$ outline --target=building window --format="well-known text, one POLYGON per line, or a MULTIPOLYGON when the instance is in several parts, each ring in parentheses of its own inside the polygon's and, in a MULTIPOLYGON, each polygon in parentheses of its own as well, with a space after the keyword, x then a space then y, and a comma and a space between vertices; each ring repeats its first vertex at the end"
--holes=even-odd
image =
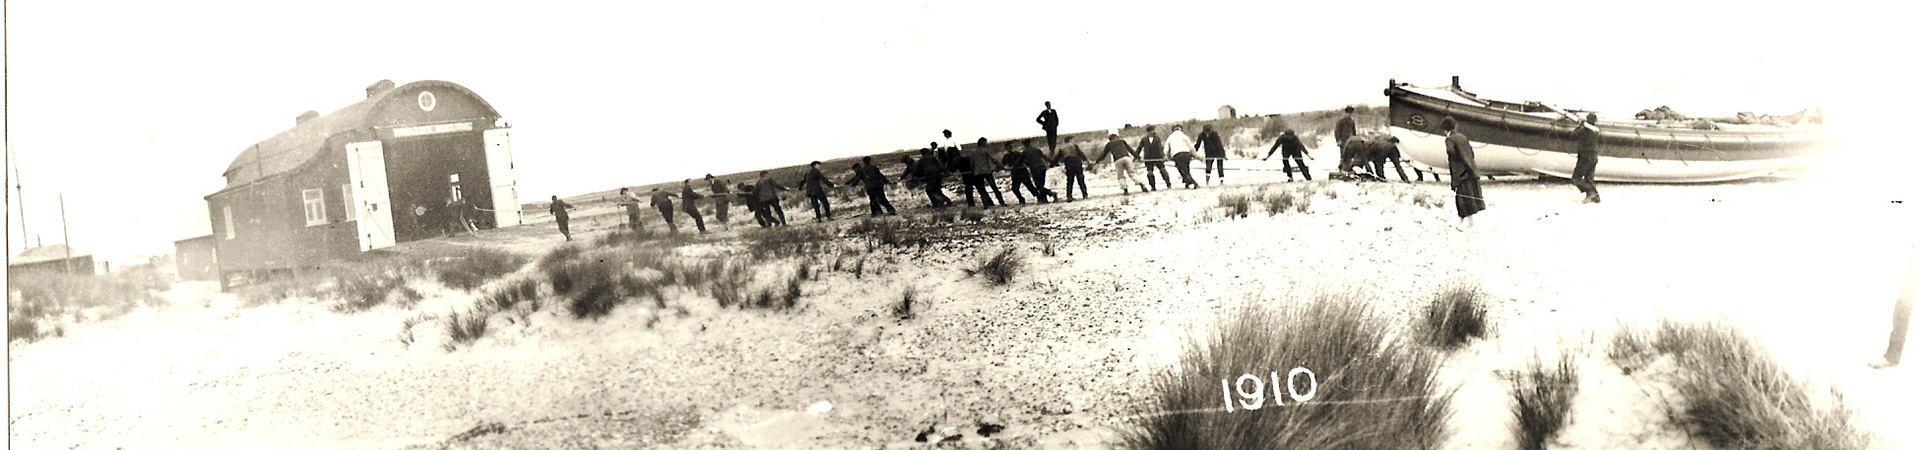
POLYGON ((325 207, 324 206, 324 189, 303 189, 302 196, 305 209, 306 225, 309 226, 319 225, 327 223, 325 207))
POLYGON ((230 206, 223 206, 222 211, 224 222, 224 229, 225 239, 234 239, 236 235, 235 231, 232 211, 230 206))
POLYGON ((459 174, 455 173, 450 175, 449 180, 450 198, 455 201, 463 199, 462 193, 460 186, 459 174))
POLYGON ((343 221, 355 221, 357 218, 357 211, 350 184, 343 184, 341 187, 341 196, 344 206, 344 216, 343 221))

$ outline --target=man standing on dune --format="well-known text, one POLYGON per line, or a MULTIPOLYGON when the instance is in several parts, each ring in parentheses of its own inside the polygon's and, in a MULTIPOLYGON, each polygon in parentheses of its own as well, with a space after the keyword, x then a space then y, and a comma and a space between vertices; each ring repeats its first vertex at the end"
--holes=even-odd
POLYGON ((1059 119, 1057 113, 1052 107, 1050 101, 1046 101, 1044 110, 1036 117, 1036 121, 1043 128, 1049 147, 1049 152, 1055 151, 1057 132, 1059 125, 1059 119))
POLYGON ((1336 124, 1334 132, 1335 141, 1336 145, 1347 142, 1349 139, 1357 134, 1357 128, 1353 116, 1355 109, 1351 105, 1344 108, 1345 115, 1336 124))

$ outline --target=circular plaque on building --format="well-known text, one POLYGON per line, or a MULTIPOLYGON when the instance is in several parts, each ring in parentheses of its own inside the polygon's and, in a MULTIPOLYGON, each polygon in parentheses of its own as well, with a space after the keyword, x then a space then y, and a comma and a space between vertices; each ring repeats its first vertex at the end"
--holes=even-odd
POLYGON ((418 106, 424 111, 432 111, 437 105, 437 98, 429 91, 422 91, 418 97, 418 106))

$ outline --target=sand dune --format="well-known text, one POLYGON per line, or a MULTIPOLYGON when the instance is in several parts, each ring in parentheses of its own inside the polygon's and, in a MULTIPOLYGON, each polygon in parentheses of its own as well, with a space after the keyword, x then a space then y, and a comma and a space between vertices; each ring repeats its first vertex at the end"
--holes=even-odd
MULTIPOLYGON (((1216 207, 1220 193, 1289 188, 1270 172, 1235 172, 1233 185, 1122 196, 1096 173, 1096 199, 1066 204, 995 209, 980 222, 956 221, 940 242, 923 249, 866 249, 851 240, 812 264, 865 257, 865 274, 823 270, 792 312, 720 309, 706 294, 674 290, 669 302, 687 313, 631 301, 599 321, 573 319, 551 308, 510 324, 504 318, 473 346, 442 351, 430 326, 408 347, 394 339, 405 316, 471 302, 471 294, 424 286, 429 298, 417 306, 343 315, 304 301, 246 309, 204 283, 176 285, 169 303, 73 330, 65 337, 11 346, 10 440, 16 447, 311 448, 631 448, 869 448, 923 446, 915 436, 957 436, 965 445, 1104 449, 1144 406, 1145 375, 1171 365, 1183 340, 1212 326, 1214 317, 1242 301, 1285 302, 1322 290, 1358 287, 1407 315, 1450 280, 1474 280, 1491 294, 1496 333, 1449 359, 1448 378, 1461 386, 1447 448, 1510 448, 1508 401, 1497 377, 1534 353, 1599 346, 1617 323, 1659 316, 1725 316, 1759 335, 1792 370, 1839 386, 1878 433, 1895 444, 1917 442, 1902 424, 1915 414, 1912 368, 1871 371, 1863 363, 1883 347, 1902 243, 1913 242, 1901 209, 1883 200, 1834 194, 1859 191, 1845 180, 1776 178, 1704 186, 1602 185, 1606 204, 1580 205, 1574 188, 1552 182, 1502 181, 1486 184, 1490 207, 1474 231, 1454 231, 1451 210, 1409 204, 1414 191, 1447 196, 1445 184, 1323 184, 1309 212, 1222 219, 1216 207), (992 286, 961 271, 1007 245, 1026 256, 1032 267, 1006 286, 992 286), (886 312, 908 287, 924 301, 915 319, 897 320, 886 312)), ((1685 434, 1662 428, 1631 376, 1587 376, 1571 421, 1555 448, 1687 448, 1685 434)), ((484 245, 535 253, 559 244, 560 236, 542 223, 434 245, 484 245)), ((693 255, 739 251, 739 240, 723 239, 682 249, 693 255)), ((911 221, 925 200, 895 195, 911 221)), ((803 260, 768 261, 782 272, 803 260)))

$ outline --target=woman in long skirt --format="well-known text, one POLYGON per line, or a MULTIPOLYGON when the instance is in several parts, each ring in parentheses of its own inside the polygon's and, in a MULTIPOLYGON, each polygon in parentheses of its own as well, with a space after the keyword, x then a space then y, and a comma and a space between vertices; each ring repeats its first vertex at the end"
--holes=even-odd
POLYGON ((1457 125, 1453 117, 1444 117, 1440 124, 1442 130, 1447 136, 1445 142, 1452 188, 1456 195, 1455 203, 1462 227, 1471 228, 1473 224, 1472 216, 1486 208, 1484 198, 1479 182, 1479 176, 1473 150, 1468 137, 1462 133, 1456 132, 1457 125))

